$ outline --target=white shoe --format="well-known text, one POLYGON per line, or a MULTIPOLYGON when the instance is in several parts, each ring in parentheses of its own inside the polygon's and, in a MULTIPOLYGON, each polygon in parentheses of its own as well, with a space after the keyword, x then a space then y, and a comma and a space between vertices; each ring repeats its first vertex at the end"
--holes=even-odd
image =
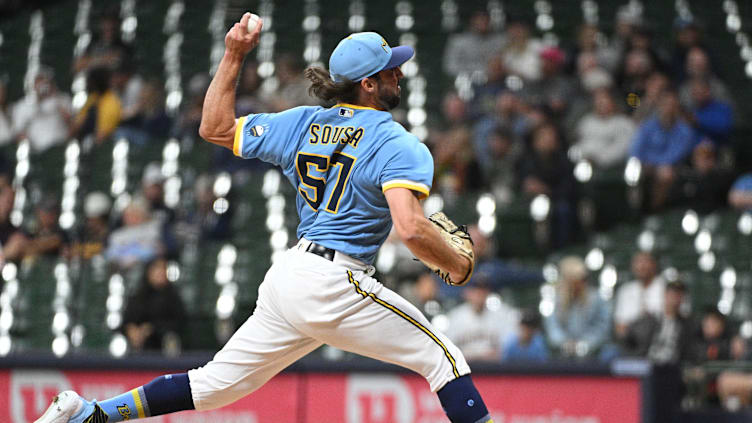
POLYGON ((68 423, 71 417, 80 411, 85 404, 76 392, 72 391, 64 391, 55 396, 51 404, 42 416, 34 422, 37 423, 68 423))

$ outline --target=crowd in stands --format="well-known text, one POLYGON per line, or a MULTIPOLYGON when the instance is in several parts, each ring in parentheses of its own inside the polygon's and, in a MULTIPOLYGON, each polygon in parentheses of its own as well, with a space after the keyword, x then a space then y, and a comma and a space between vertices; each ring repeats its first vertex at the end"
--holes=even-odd
MULTIPOLYGON (((752 173, 734 167, 731 134, 738 114, 728 86, 719 73, 699 22, 678 19, 674 24, 673 47, 665 50, 655 41, 650 27, 632 8, 620 8, 612 34, 593 24, 582 24, 573 40, 553 47, 537 37, 529 21, 508 15, 503 32, 492 31, 488 12, 480 9, 470 17, 468 29, 448 37, 442 69, 448 78, 472 80, 471 91, 449 90, 442 98, 439 116, 429 123, 427 143, 435 159, 434 191, 449 199, 468 193, 490 192, 500 206, 545 195, 551 202, 551 248, 555 250, 582 240, 578 207, 581 196, 573 171, 578 161, 587 161, 596 172, 622 171, 629 160, 640 162, 642 191, 641 212, 654 213, 679 205, 706 214, 723 207, 752 210, 752 173)), ((601 296, 581 257, 569 256, 559 260, 552 309, 516 308, 499 294, 520 287, 538 287, 545 282, 541 272, 499 258, 492 236, 471 225, 478 263, 471 283, 463 289, 448 288, 409 259, 409 252, 387 240, 398 252, 396 289, 444 329, 470 360, 543 361, 556 357, 609 359, 620 356, 645 357, 657 363, 748 359, 752 350, 731 321, 716 309, 689 303, 682 279, 667 280, 652 253, 634 250, 631 281, 618 286, 612 299, 601 296)), ((179 294, 166 277, 166 266, 187 242, 228 239, 231 212, 215 213, 214 174, 196 175, 188 206, 170 207, 164 203, 164 177, 159 162, 147 164, 129 203, 117 208, 108 193, 88 192, 83 203, 84 221, 75 235, 59 227, 59 197, 36 202, 32 223, 19 228, 10 221, 14 192, 11 173, 0 176, 0 239, 5 260, 18 262, 42 255, 89 258, 102 255, 114 270, 140 269, 143 279, 131 289, 122 329, 134 350, 159 349, 173 344, 185 320, 179 294)), ((27 96, 10 102, 5 81, 0 79, 0 146, 26 139, 35 155, 75 137, 94 149, 123 138, 135 149, 173 137, 196 141, 209 74, 197 74, 189 81, 179 114, 166 113, 163 81, 142 74, 134 59, 134 47, 119 39, 117 17, 106 15, 100 19, 96 34, 85 53, 74 61, 71 73, 85 72, 87 100, 78 111, 71 108, 71 96, 58 88, 53 70, 41 67, 27 96)), ((300 61, 282 53, 275 62, 276 90, 263 90, 256 63, 248 59, 238 80, 237 114, 280 111, 297 105, 318 104, 308 93, 300 61)), ((269 167, 259 162, 236 160, 230 151, 212 147, 210 170, 249 173, 269 167)), ((722 377, 725 390, 752 390, 750 381, 739 373, 722 377)))

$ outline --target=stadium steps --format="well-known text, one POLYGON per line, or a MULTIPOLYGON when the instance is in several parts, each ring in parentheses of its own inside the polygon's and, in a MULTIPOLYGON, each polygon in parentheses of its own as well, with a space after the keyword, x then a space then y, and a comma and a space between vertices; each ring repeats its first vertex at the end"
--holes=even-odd
POLYGON ((70 92, 72 79, 73 54, 76 38, 74 31, 78 0, 65 0, 58 3, 58 7, 54 10, 45 10, 44 17, 44 40, 42 44, 41 58, 42 64, 50 66, 54 69, 56 82, 59 89, 64 92, 70 92))
POLYGON ((58 260, 40 257, 32 261, 25 261, 19 268, 18 278, 19 282, 19 295, 17 299, 16 316, 18 323, 16 330, 17 338, 13 341, 19 341, 19 345, 27 349, 46 350, 50 348, 53 337, 51 325, 53 316, 52 303, 55 291, 55 280, 52 276, 54 267, 58 260))
POLYGON ((28 49, 30 41, 29 27, 31 11, 24 10, 19 12, 11 19, 0 19, 0 31, 3 37, 3 42, 0 46, 0 67, 2 74, 7 74, 9 80, 7 84, 8 93, 7 94, 8 100, 12 102, 20 98, 24 95, 24 76, 27 70, 28 54, 28 49))

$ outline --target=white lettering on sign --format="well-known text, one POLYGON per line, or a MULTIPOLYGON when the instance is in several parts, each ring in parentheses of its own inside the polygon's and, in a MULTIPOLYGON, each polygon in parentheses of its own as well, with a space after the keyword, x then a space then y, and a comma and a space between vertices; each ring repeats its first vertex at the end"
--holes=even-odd
POLYGON ((46 409, 54 396, 61 391, 71 389, 70 383, 62 372, 46 370, 42 371, 28 370, 12 370, 10 380, 10 414, 13 423, 23 423, 36 420, 46 409))
POLYGON ((384 375, 371 375, 353 374, 348 377, 346 393, 346 418, 348 423, 415 423, 415 416, 414 401, 409 388, 399 377, 384 375))

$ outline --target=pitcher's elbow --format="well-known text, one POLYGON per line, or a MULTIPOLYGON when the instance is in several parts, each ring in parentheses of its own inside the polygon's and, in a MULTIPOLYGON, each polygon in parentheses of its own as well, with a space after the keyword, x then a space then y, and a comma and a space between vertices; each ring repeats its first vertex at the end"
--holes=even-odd
POLYGON ((209 141, 212 135, 212 132, 203 122, 200 124, 198 132, 199 132, 199 136, 205 140, 209 141))

